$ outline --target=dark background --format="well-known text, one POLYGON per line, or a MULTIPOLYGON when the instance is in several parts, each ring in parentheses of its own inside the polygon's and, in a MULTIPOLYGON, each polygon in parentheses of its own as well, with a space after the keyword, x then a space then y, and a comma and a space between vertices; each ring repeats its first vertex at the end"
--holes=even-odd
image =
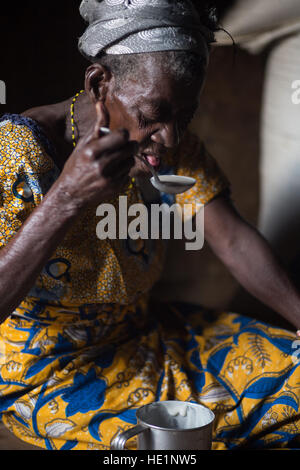
MULTIPOLYGON (((5 81, 7 88, 6 105, 0 105, 0 115, 7 112, 20 113, 29 108, 58 102, 73 96, 83 87, 85 70, 89 63, 82 57, 77 48, 77 43, 86 26, 79 13, 80 0, 53 0, 48 2, 29 0, 25 2, 6 2, 1 6, 0 29, 1 58, 0 63, 0 80, 5 81)), ((267 52, 256 56, 238 49, 233 63, 234 47, 217 47, 212 51, 206 84, 201 99, 199 113, 194 127, 231 181, 233 199, 242 215, 252 224, 256 224, 259 205, 259 134, 261 102, 267 52)), ((267 309, 243 291, 206 244, 199 253, 191 254, 188 260, 189 271, 181 269, 188 261, 177 256, 182 247, 179 242, 173 245, 158 291, 160 297, 178 295, 177 300, 186 300, 206 305, 211 308, 228 309, 263 319, 272 323, 282 324, 282 318, 267 309)), ((239 0, 215 1, 221 19, 226 9, 239 0)))
POLYGON ((31 107, 59 102, 73 95, 83 87, 84 75, 85 68, 89 65, 77 50, 77 41, 85 29, 85 24, 79 13, 80 0, 53 0, 49 2, 31 0, 24 2, 12 3, 5 2, 5 6, 1 8, 0 33, 1 54, 0 79, 5 81, 7 88, 6 105, 1 105, 0 112, 20 112, 31 107))
MULTIPOLYGON (((0 114, 7 112, 21 112, 31 107, 59 102, 76 94, 83 86, 85 69, 90 64, 81 55, 77 48, 77 42, 85 28, 85 24, 79 13, 79 6, 82 0, 53 0, 46 2, 39 0, 28 0, 17 2, 4 2, 1 6, 0 29, 1 58, 0 65, 0 80, 6 81, 7 89, 6 105, 0 105, 0 114)), ((217 0, 216 5, 221 15, 232 0, 224 1, 217 0)))

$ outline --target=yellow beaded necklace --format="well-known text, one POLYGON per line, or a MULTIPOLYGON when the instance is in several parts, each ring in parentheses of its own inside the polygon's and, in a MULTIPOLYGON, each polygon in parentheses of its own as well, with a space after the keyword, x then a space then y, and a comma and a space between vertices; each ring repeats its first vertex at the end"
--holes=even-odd
POLYGON ((72 136, 73 146, 76 147, 77 141, 76 143, 75 134, 75 128, 74 111, 74 106, 78 96, 84 92, 84 90, 82 90, 76 94, 73 99, 71 104, 70 111, 71 118, 72 136))
MULTIPOLYGON (((74 97, 71 104, 70 111, 71 119, 72 137, 73 145, 75 148, 77 144, 75 136, 75 129, 74 110, 74 106, 77 99, 79 95, 83 93, 86 90, 80 90, 74 97)), ((135 183, 135 178, 132 178, 129 187, 130 190, 133 186, 134 181, 135 183)))

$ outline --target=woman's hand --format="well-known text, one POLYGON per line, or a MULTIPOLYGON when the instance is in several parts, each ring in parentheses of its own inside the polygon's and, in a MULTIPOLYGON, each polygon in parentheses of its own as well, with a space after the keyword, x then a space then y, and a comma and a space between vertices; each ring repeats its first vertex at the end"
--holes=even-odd
POLYGON ((134 165, 134 155, 137 150, 137 143, 129 141, 129 136, 127 130, 123 129, 101 137, 100 127, 107 127, 107 121, 105 112, 100 101, 96 105, 97 115, 97 119, 93 129, 80 139, 75 149, 67 161, 61 174, 57 181, 57 189, 63 193, 62 199, 62 203, 67 204, 67 208, 74 209, 81 209, 87 205, 94 203, 100 203, 105 200, 109 200, 117 195, 128 180, 128 175, 132 166, 134 165))

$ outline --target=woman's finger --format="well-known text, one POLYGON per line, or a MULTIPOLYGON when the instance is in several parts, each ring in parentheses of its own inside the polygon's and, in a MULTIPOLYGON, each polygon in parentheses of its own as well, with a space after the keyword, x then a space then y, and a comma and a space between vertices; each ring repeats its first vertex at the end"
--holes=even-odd
POLYGON ((133 157, 130 157, 125 159, 116 158, 111 160, 106 164, 105 165, 102 171, 103 176, 105 177, 121 175, 125 173, 129 173, 130 169, 133 167, 135 162, 133 157))
POLYGON ((93 138, 98 138, 102 135, 101 134, 100 128, 102 127, 109 128, 109 116, 106 108, 101 101, 97 101, 95 106, 96 112, 96 122, 94 128, 93 134, 93 138))
POLYGON ((78 144, 81 147, 100 137, 102 135, 100 129, 102 127, 108 127, 109 125, 109 116, 107 111, 105 107, 101 101, 97 101, 95 105, 96 115, 96 120, 91 130, 88 131, 86 135, 81 138, 78 144))
POLYGON ((128 142, 128 135, 124 134, 122 130, 116 131, 109 135, 105 136, 100 139, 94 140, 84 147, 84 153, 85 155, 92 160, 100 160, 104 162, 108 159, 119 158, 127 158, 132 155, 134 155, 134 151, 136 147, 134 142, 128 142))

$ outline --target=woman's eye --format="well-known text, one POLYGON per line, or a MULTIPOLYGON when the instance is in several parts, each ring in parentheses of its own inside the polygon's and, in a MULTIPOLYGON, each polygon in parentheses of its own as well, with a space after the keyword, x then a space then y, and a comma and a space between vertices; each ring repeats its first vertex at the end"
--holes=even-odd
POLYGON ((138 117, 139 124, 139 128, 145 128, 153 124, 154 124, 154 120, 152 120, 146 117, 140 113, 139 114, 139 119, 138 117))
MULTIPOLYGON (((177 122, 177 127, 180 132, 185 131, 187 127, 192 120, 194 116, 195 112, 194 112, 181 117, 177 122)), ((141 113, 140 112, 138 116, 139 128, 143 129, 151 126, 154 125, 157 120, 149 118, 148 118, 141 113)))

